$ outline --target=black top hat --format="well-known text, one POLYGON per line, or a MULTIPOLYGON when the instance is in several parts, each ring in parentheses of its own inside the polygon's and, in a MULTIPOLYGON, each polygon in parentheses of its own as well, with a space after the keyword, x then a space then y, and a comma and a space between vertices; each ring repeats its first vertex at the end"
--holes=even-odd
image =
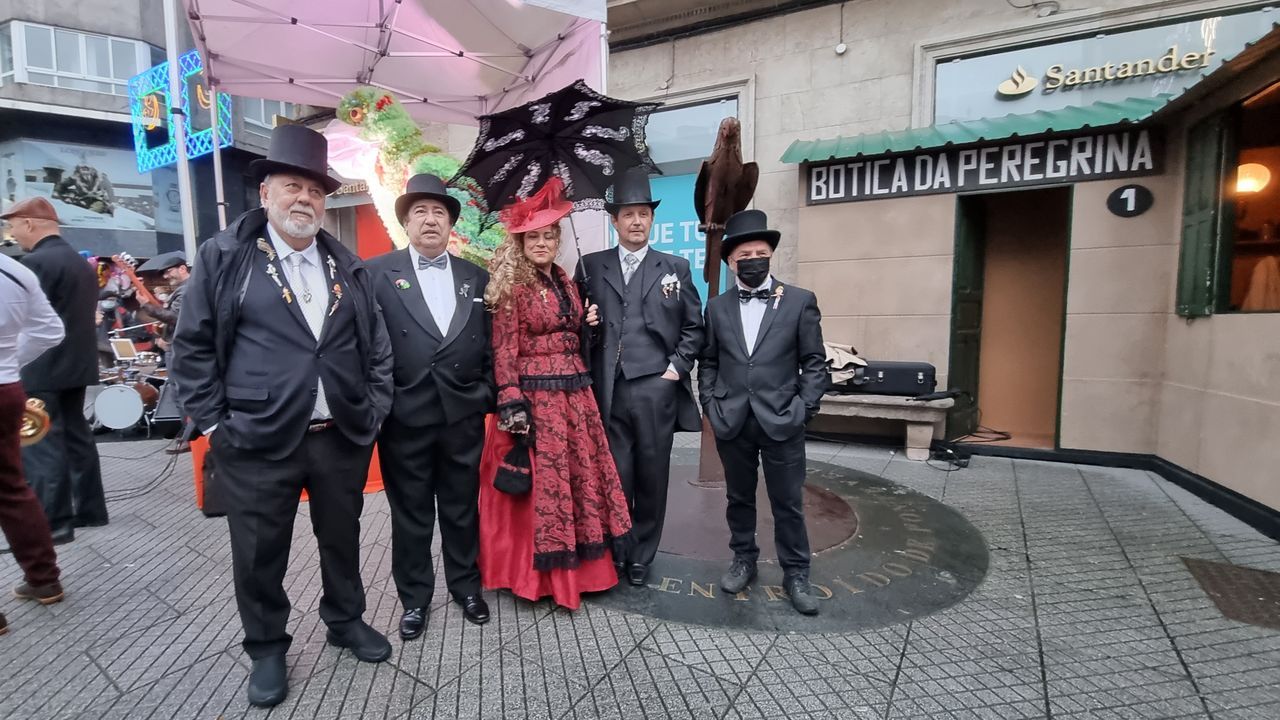
POLYGON ((181 265, 185 266, 187 263, 185 255, 182 251, 173 251, 154 256, 137 268, 137 272, 159 272, 181 265))
POLYGON ((722 260, 726 262, 733 249, 744 242, 752 240, 762 240, 768 243, 772 249, 776 249, 780 240, 780 232, 767 228, 767 215, 762 211, 753 209, 741 211, 731 216, 726 223, 725 234, 720 248, 722 260))
POLYGON ((250 162, 249 171, 259 181, 267 175, 278 172, 297 173, 313 178, 325 187, 328 194, 340 188, 341 183, 328 175, 327 150, 327 140, 324 135, 302 125, 281 125, 272 130, 267 157, 250 162))
POLYGON ((652 200, 648 172, 644 167, 634 167, 625 171, 611 189, 610 197, 605 204, 606 211, 615 217, 623 206, 640 204, 647 205, 652 209, 656 209, 660 202, 652 200))
POLYGON ((447 194, 447 189, 444 183, 438 176, 429 173, 415 174, 408 180, 405 192, 397 198, 395 205, 396 215, 402 225, 405 224, 406 216, 413 203, 421 199, 434 199, 443 203, 449 211, 452 225, 456 223, 460 214, 461 206, 459 200, 447 194))

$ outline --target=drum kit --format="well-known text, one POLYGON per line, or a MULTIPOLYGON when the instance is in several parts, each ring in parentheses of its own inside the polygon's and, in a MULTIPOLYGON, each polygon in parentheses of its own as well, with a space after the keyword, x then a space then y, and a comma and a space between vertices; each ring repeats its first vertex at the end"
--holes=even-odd
MULTIPOLYGON (((131 340, 112 336, 110 342, 116 362, 112 368, 100 371, 100 384, 102 388, 86 407, 86 415, 94 426, 117 430, 131 430, 143 424, 150 436, 153 425, 164 418, 157 418, 157 408, 162 405, 162 397, 169 390, 167 370, 161 366, 159 353, 138 351, 131 340)), ((118 332, 133 328, 121 328, 118 332)))

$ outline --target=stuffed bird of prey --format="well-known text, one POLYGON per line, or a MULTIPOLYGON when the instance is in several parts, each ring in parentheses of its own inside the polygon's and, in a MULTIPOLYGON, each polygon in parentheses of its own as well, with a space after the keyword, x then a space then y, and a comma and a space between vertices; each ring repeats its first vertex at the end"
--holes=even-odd
POLYGON ((702 163, 694 189, 694 204, 700 223, 698 229, 706 235, 706 258, 703 275, 709 286, 709 296, 717 293, 719 287, 720 261, 720 248, 726 222, 731 215, 745 209, 751 201, 757 185, 759 171, 756 163, 743 163, 741 148, 741 125, 735 117, 727 117, 720 123, 714 148, 709 158, 702 163))

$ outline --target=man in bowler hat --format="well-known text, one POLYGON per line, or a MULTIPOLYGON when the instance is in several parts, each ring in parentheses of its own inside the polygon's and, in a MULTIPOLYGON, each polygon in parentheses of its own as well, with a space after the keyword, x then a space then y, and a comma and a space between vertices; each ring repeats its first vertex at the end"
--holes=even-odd
POLYGON ((379 456, 392 516, 392 571, 404 610, 398 631, 406 641, 422 635, 434 589, 432 554, 433 524, 439 519, 444 570, 449 591, 469 622, 481 625, 489 620, 489 608, 482 597, 477 558, 479 539, 478 511, 479 467, 484 438, 484 416, 494 405, 490 320, 483 301, 489 273, 447 252, 451 229, 460 214, 460 203, 434 174, 413 175, 396 204, 396 213, 409 238, 410 246, 369 260, 375 291, 390 336, 394 359, 394 397, 391 412, 378 439, 379 456))
POLYGON ((73 540, 76 528, 107 525, 108 518, 98 452, 84 410, 86 386, 98 384, 96 313, 99 290, 95 271, 75 249, 59 235, 59 219, 52 204, 41 196, 14 203, 0 218, 7 222, 17 243, 29 253, 21 262, 39 278, 40 286, 65 326, 65 339, 21 369, 21 382, 28 396, 42 400, 52 420, 52 429, 43 441, 22 449, 22 463, 28 480, 45 509, 55 545, 73 540))
POLYGON ((706 310, 707 342, 699 363, 699 397, 716 437, 716 444, 725 472, 728 503, 726 513, 734 559, 719 585, 730 594, 741 592, 756 575, 756 496, 759 467, 763 460, 766 489, 774 518, 776 551, 785 575, 783 586, 797 611, 809 615, 818 613, 818 603, 809 582, 810 551, 803 510, 803 486, 806 474, 804 427, 818 411, 827 380, 819 310, 813 292, 780 282, 770 273, 770 261, 781 234, 767 227, 767 216, 759 210, 746 210, 729 217, 721 249, 722 258, 737 277, 736 288, 709 301, 706 310))
POLYGON ((615 555, 616 569, 634 585, 644 585, 660 543, 666 507, 671 452, 675 430, 698 432, 702 424, 691 391, 690 375, 704 340, 700 302, 686 259, 651 248, 648 241, 658 201, 652 200, 647 171, 632 167, 620 177, 606 206, 619 239, 619 247, 585 255, 578 275, 592 303, 598 305, 600 321, 591 350, 591 368, 593 387, 632 517, 634 544, 624 555, 615 555))
POLYGON ((365 598, 359 562, 359 519, 373 442, 392 402, 392 352, 364 263, 321 228, 326 196, 340 185, 327 174, 327 144, 323 135, 298 124, 274 129, 267 156, 249 166, 260 179, 261 208, 248 211, 201 246, 175 334, 173 372, 184 411, 209 439, 226 497, 236 598, 244 631, 243 645, 252 662, 247 700, 258 707, 279 704, 287 694, 285 655, 292 639, 285 629, 291 605, 283 587, 299 495, 305 488, 310 498, 310 516, 319 549, 323 590, 319 608, 330 644, 353 650, 359 661, 382 662, 391 655, 388 640, 364 622, 365 598))

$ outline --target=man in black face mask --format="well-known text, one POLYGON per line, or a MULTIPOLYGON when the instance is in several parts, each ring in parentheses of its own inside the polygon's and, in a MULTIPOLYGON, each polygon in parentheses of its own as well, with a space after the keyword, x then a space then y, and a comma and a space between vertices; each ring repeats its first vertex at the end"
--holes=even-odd
POLYGON ((816 298, 811 291, 780 283, 770 275, 770 259, 780 240, 779 231, 767 229, 767 216, 757 209, 737 213, 728 220, 720 254, 737 277, 737 288, 708 301, 705 322, 707 341, 698 366, 699 397, 716 437, 717 449, 725 471, 728 504, 726 514, 734 560, 719 584, 727 593, 739 593, 754 579, 759 551, 755 541, 757 472, 763 459, 766 487, 775 523, 776 551, 785 576, 783 586, 797 611, 807 615, 818 613, 818 602, 809 583, 810 551, 803 511, 803 489, 806 465, 804 427, 817 412, 826 386, 825 355, 816 298))

